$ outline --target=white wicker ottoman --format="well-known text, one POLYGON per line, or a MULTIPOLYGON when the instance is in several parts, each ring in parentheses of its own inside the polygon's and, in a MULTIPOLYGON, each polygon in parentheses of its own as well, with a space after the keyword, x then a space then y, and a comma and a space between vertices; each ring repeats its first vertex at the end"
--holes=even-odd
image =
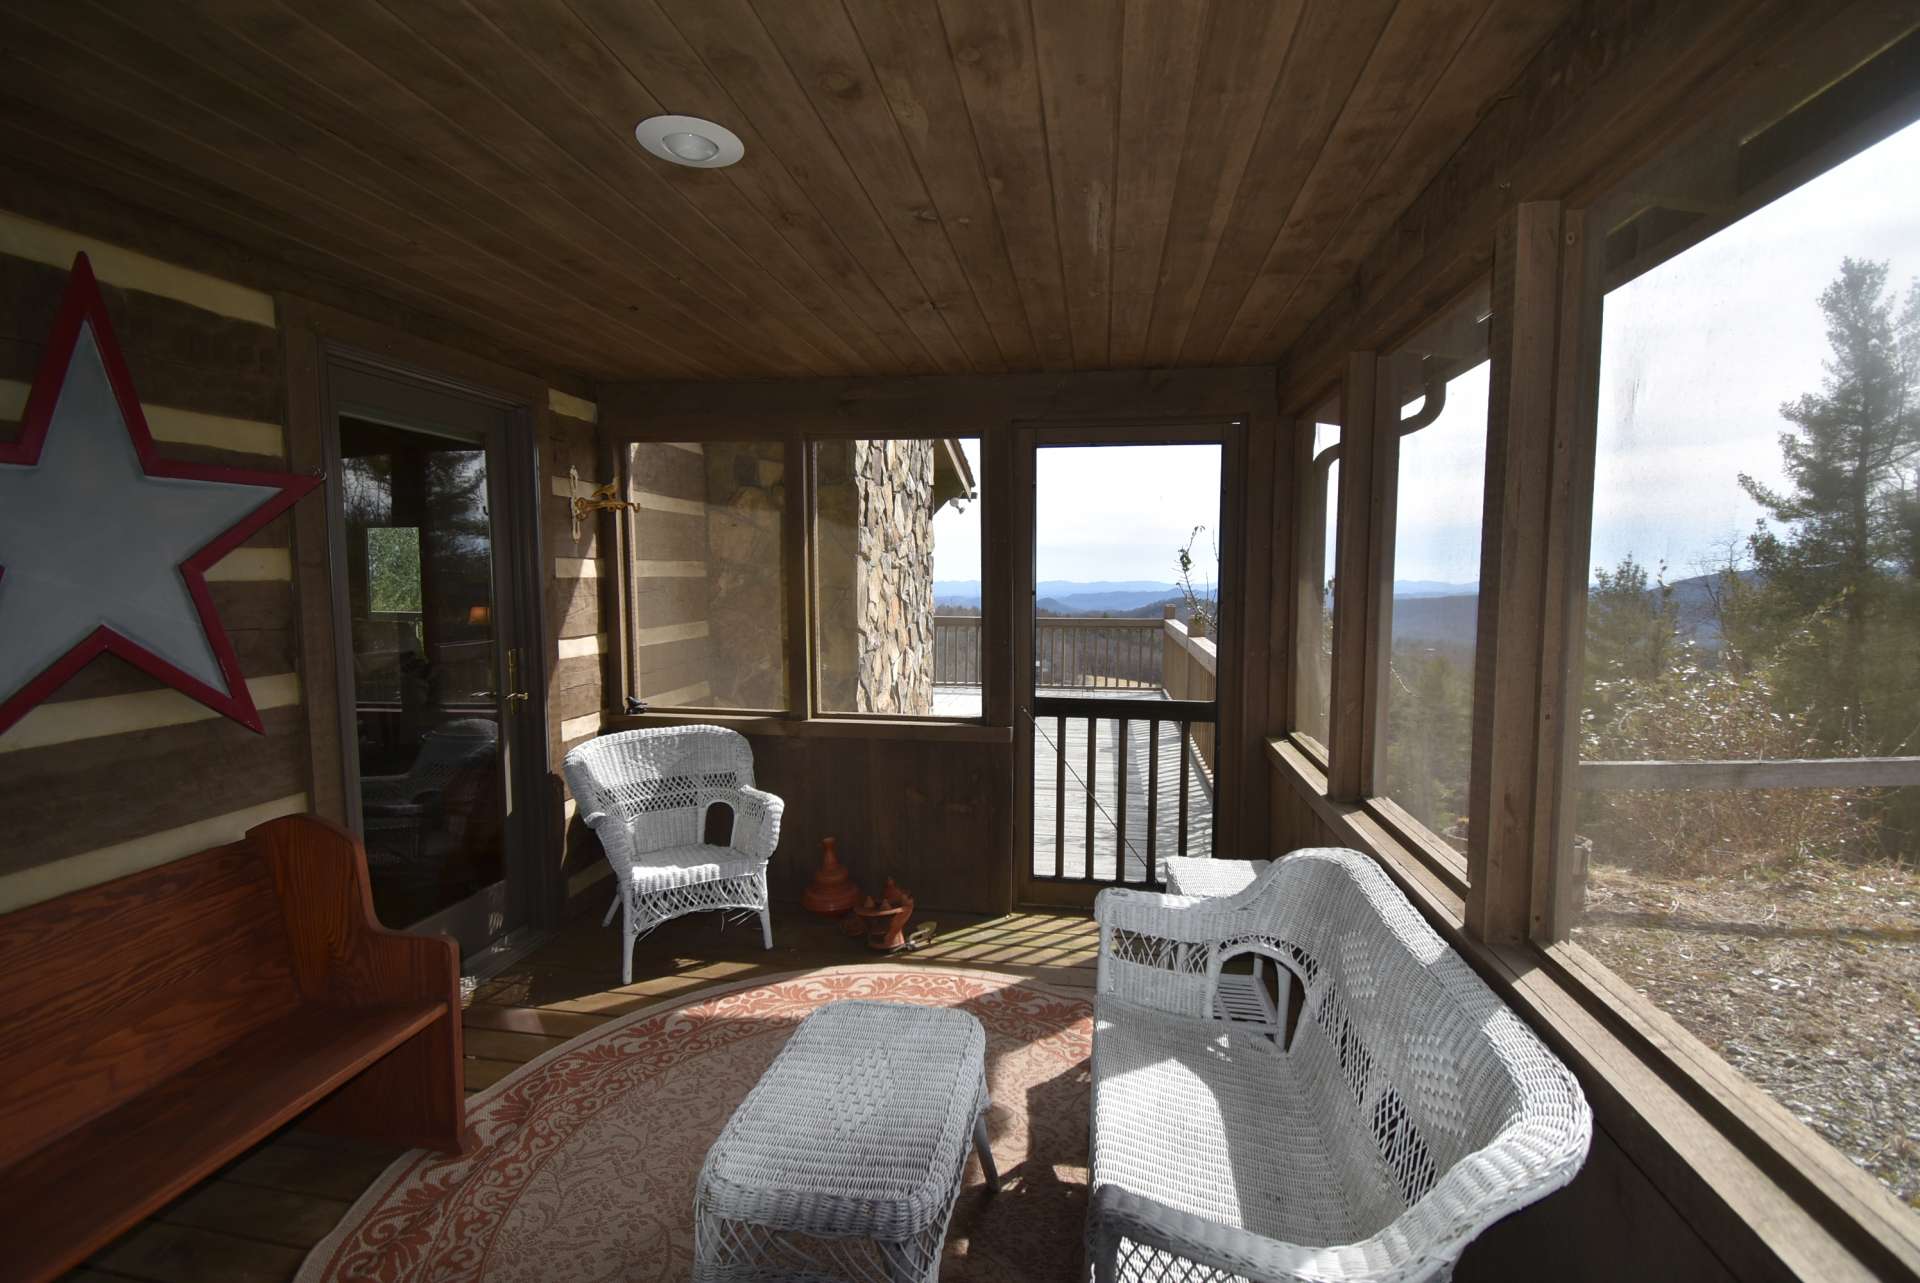
POLYGON ((695 1199, 695 1281, 851 1280, 897 1283, 937 1280, 942 1246, 962 1179, 969 1140, 978 1152, 991 1189, 999 1186, 986 1134, 985 1036, 978 1020, 959 1010, 867 1001, 829 1003, 807 1017, 729 1121, 705 1159, 695 1199))

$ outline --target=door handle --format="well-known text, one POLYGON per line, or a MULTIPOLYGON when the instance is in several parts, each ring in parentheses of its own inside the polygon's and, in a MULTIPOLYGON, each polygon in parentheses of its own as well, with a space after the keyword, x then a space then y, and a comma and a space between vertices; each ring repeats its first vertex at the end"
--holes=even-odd
POLYGON ((515 702, 526 702, 529 698, 528 692, 518 689, 521 684, 519 674, 519 648, 515 647, 507 649, 507 664, 508 686, 513 689, 502 698, 502 703, 509 706, 515 702))

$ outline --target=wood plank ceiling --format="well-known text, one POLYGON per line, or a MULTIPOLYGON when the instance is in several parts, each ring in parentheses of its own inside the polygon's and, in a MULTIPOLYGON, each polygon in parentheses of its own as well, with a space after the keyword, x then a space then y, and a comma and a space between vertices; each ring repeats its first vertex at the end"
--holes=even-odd
POLYGON ((1329 299, 1561 20, 1573 0, 487 0, 48 0, 0 12, 0 151, 27 168, 76 180, 330 279, 450 320, 542 361, 603 379, 781 377, 1259 363, 1274 360, 1329 299), (633 124, 661 112, 711 117, 741 134, 747 155, 736 167, 708 172, 666 165, 638 149, 633 124))

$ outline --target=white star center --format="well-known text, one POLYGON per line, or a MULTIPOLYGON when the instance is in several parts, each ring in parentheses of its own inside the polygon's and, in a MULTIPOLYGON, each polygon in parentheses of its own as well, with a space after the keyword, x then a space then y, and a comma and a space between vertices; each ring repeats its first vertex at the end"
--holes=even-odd
POLYGON ((143 470, 107 374, 91 323, 82 324, 36 465, 0 465, 0 700, 4 700, 101 625, 107 625, 217 691, 231 694, 178 565, 278 493, 274 487, 148 476, 143 470))

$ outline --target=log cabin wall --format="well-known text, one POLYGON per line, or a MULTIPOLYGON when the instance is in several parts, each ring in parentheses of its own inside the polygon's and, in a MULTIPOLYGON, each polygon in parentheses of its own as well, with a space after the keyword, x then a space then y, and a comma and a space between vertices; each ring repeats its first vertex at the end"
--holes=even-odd
POLYGON ((572 498, 607 480, 596 434, 597 404, 550 388, 546 431, 540 443, 540 484, 548 671, 547 694, 548 787, 560 820, 556 854, 566 896, 582 895, 611 873, 598 844, 580 818, 558 768, 567 751, 599 733, 609 687, 605 677, 619 634, 618 613, 612 600, 614 539, 609 515, 592 513, 575 523, 572 498))
MULTIPOLYGON (((310 785, 290 552, 291 517, 282 515, 208 572, 209 587, 266 730, 259 736, 113 656, 99 656, 0 737, 0 913, 229 841, 268 817, 308 809, 310 785)), ((269 294, 46 222, 0 210, 0 364, 0 438, 12 441, 76 252, 87 251, 157 446, 169 457, 241 467, 288 468, 283 370, 276 308, 269 294)))
MULTIPOLYGON (((316 491, 213 568, 208 584, 266 729, 258 736, 110 655, 98 657, 0 738, 0 913, 230 841, 264 818, 306 810, 342 819, 342 769, 331 718, 314 714, 336 696, 332 675, 302 664, 302 631, 328 631, 324 494, 316 491)), ((316 407, 291 407, 286 360, 290 300, 321 299, 377 326, 436 336, 448 364, 526 362, 444 324, 426 323, 406 312, 77 188, 14 177, 0 185, 0 287, 10 305, 0 314, 0 440, 12 440, 75 253, 88 252, 156 444, 165 456, 234 466, 312 471, 318 459, 316 407)), ((556 370, 538 410, 544 646, 549 834, 538 865, 559 896, 581 890, 605 874, 598 846, 575 817, 557 768, 564 751, 597 731, 609 654, 601 594, 612 586, 597 562, 606 518, 589 518, 572 538, 569 467, 577 468, 583 493, 602 471, 589 384, 556 370)))

